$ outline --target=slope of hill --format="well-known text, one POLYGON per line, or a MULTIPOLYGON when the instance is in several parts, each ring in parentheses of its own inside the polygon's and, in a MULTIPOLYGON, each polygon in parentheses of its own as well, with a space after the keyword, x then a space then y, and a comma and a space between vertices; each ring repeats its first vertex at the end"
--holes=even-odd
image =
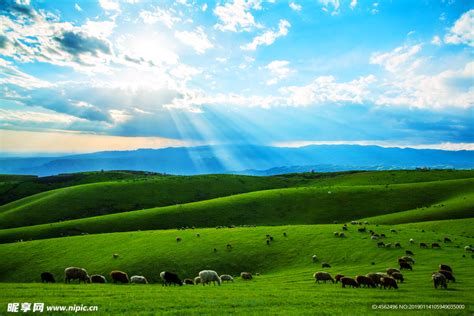
POLYGON ((10 242, 21 239, 35 239, 92 233, 139 230, 166 229, 185 226, 208 227, 219 225, 238 225, 247 224, 270 225, 307 224, 330 223, 335 220, 342 221, 393 213, 442 204, 447 205, 456 200, 456 206, 444 208, 445 212, 438 215, 438 219, 461 218, 472 217, 471 206, 474 189, 474 179, 461 179, 420 183, 365 186, 317 187, 307 187, 269 190, 253 192, 198 202, 115 214, 41 225, 0 230, 0 242, 10 242))

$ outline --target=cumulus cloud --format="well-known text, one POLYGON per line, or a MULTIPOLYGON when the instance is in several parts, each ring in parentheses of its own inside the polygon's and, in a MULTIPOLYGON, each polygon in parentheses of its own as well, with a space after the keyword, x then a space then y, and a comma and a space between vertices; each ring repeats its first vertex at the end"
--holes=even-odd
POLYGON ((279 22, 278 30, 276 31, 269 30, 260 35, 255 37, 250 43, 240 46, 241 50, 256 50, 257 46, 264 45, 268 46, 274 43, 275 40, 280 37, 286 36, 291 25, 287 20, 281 19, 279 22))
POLYGON ((102 8, 107 11, 120 11, 120 5, 118 1, 112 0, 99 0, 99 3, 102 8))
POLYGON ((100 53, 107 54, 111 54, 110 44, 106 41, 99 38, 93 37, 81 32, 65 31, 58 36, 54 37, 54 40, 58 42, 63 50, 76 57, 86 54, 90 54, 97 57, 100 53))
POLYGON ((265 69, 269 70, 271 75, 271 79, 267 80, 266 83, 268 85, 273 85, 277 83, 281 80, 287 77, 292 71, 288 66, 289 62, 285 60, 275 60, 265 66, 265 69))
POLYGON ((140 13, 140 16, 145 24, 154 24, 158 22, 164 24, 167 28, 171 29, 177 23, 181 22, 181 18, 175 15, 173 11, 164 9, 158 7, 151 11, 142 10, 140 13))
POLYGON ((290 2, 289 5, 290 8, 295 11, 300 11, 302 10, 302 6, 301 5, 294 2, 290 2))
POLYGON ((445 35, 444 39, 445 43, 450 44, 464 44, 474 48, 474 9, 471 9, 463 14, 454 24, 449 31, 449 33, 445 35))
POLYGON ((250 10, 254 9, 258 10, 261 9, 260 1, 256 1, 234 0, 233 2, 229 2, 222 5, 217 5, 213 11, 220 21, 220 23, 215 24, 215 28, 222 31, 229 31, 233 32, 250 31, 254 28, 258 28, 262 26, 256 22, 250 10))
POLYGON ((413 62, 413 58, 422 48, 420 44, 411 46, 407 45, 398 47, 392 51, 383 53, 374 53, 370 58, 369 62, 372 64, 377 64, 383 66, 387 71, 394 72, 399 71, 403 68, 404 69, 408 69, 413 68, 417 64, 413 62))
POLYGON ((209 40, 206 33, 202 27, 198 27, 193 31, 175 31, 174 33, 175 37, 179 40, 184 44, 190 46, 199 54, 203 54, 207 50, 214 47, 214 46, 209 40))
POLYGON ((431 43, 432 44, 437 46, 441 45, 442 42, 440 37, 437 35, 436 35, 432 38, 431 43))

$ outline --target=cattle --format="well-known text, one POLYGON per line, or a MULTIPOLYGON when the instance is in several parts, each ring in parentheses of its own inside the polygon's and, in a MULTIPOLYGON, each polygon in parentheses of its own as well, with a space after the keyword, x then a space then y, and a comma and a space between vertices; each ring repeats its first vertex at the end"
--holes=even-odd
POLYGON ((421 242, 420 244, 420 248, 428 248, 428 245, 425 243, 421 242))
POLYGON ((365 287, 376 288, 376 285, 372 279, 368 277, 364 276, 358 275, 355 279, 358 284, 362 287, 363 286, 365 287))
POLYGON ((391 277, 398 281, 400 281, 400 283, 403 283, 404 279, 403 275, 399 272, 393 272, 391 275, 391 277))
POLYGON ((388 268, 386 271, 388 275, 392 275, 394 272, 398 272, 398 273, 401 271, 395 268, 388 268))
POLYGON ((439 270, 438 272, 444 275, 448 281, 450 281, 455 282, 455 278, 452 273, 452 272, 445 270, 439 270))
POLYGON ((385 248, 385 243, 383 242, 378 242, 377 245, 377 247, 381 248, 385 248))
POLYGON ((400 258, 407 262, 411 264, 414 264, 415 262, 415 261, 412 257, 408 256, 404 256, 400 258))
POLYGON ((220 286, 222 281, 216 272, 212 270, 203 270, 199 272, 199 275, 201 282, 203 285, 204 286, 213 282, 213 283, 215 287, 216 281, 219 286, 220 286))
POLYGON ((182 286, 183 284, 183 283, 179 278, 177 274, 171 272, 163 271, 160 274, 160 278, 162 279, 163 283, 162 285, 165 286, 177 285, 182 286))
POLYGON ((319 283, 319 281, 324 281, 325 284, 326 282, 327 281, 331 281, 334 285, 335 281, 329 273, 325 272, 316 272, 313 274, 313 278, 314 278, 316 283, 319 283))
POLYGON ((224 274, 220 276, 222 282, 234 282, 234 281, 233 277, 227 274, 224 274))
POLYGON ((341 274, 337 274, 335 277, 335 283, 338 283, 342 277, 343 277, 345 276, 341 274))
POLYGON ((437 289, 439 285, 440 286, 443 288, 447 289, 447 284, 446 277, 442 274, 438 272, 434 272, 432 275, 432 279, 434 284, 435 289, 437 289))
POLYGON ((103 284, 107 282, 105 277, 102 275, 96 274, 91 276, 91 283, 96 283, 103 284))
POLYGON ((322 268, 331 268, 331 265, 328 263, 322 263, 322 268))
POLYGON ((432 243, 432 245, 431 245, 433 249, 435 248, 438 249, 442 247, 437 243, 432 243))
POLYGON ((194 278, 194 284, 196 284, 196 285, 201 283, 201 280, 199 276, 198 276, 194 278))
POLYGON ((247 272, 241 272, 241 274, 240 275, 243 280, 252 280, 252 278, 253 278, 251 273, 247 272))
POLYGON ((404 261, 405 262, 399 262, 400 268, 400 270, 404 270, 404 269, 412 271, 412 267, 408 262, 404 261))
POLYGON ((65 269, 65 283, 70 283, 71 280, 75 280, 75 279, 79 280, 79 284, 82 280, 85 283, 90 283, 90 278, 86 270, 82 268, 74 267, 69 267, 65 269))
POLYGON ((396 248, 401 248, 401 244, 398 242, 396 242, 395 245, 396 248))
POLYGON ((366 232, 366 227, 362 227, 364 228, 358 228, 358 232, 366 232))
POLYGON ((381 280, 381 287, 382 285, 385 290, 388 286, 388 289, 395 288, 393 289, 398 289, 398 286, 396 280, 390 277, 382 277, 381 280))
POLYGON ((315 262, 319 261, 318 260, 317 256, 315 255, 312 256, 312 261, 315 262))
POLYGON ((414 254, 412 251, 408 250, 406 250, 405 253, 406 255, 413 256, 414 254))
POLYGON ((143 276, 142 276, 135 275, 130 278, 130 282, 134 284, 148 284, 148 283, 147 279, 143 276))
POLYGON ((41 272, 41 277, 42 283, 55 283, 54 275, 49 272, 43 272, 42 274, 41 272))
POLYGON ((453 272, 451 267, 447 265, 443 264, 440 264, 439 266, 439 270, 443 270, 448 271, 452 273, 453 272))
POLYGON ((188 279, 184 279, 183 282, 185 285, 193 285, 195 284, 193 279, 192 279, 186 278, 188 279))
POLYGON ((110 276, 113 281, 113 283, 117 283, 118 282, 122 284, 126 284, 130 282, 129 279, 128 274, 124 272, 120 271, 112 271, 110 274, 110 276))
POLYGON ((359 285, 356 280, 353 279, 348 277, 342 277, 340 280, 342 284, 342 287, 345 288, 346 286, 358 288, 359 286, 359 285))

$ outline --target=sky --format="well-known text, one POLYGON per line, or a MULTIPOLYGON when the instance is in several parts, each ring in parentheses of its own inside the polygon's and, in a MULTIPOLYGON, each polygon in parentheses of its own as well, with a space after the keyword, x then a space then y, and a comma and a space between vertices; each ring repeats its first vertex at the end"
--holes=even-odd
POLYGON ((90 152, 102 150, 119 150, 212 144, 254 144, 295 147, 313 144, 352 144, 459 150, 466 149, 474 150, 473 116, 474 96, 474 2, 465 0, 375 1, 350 0, 272 1, 196 1, 106 0, 64 1, 2 0, 0 4, 0 152, 23 154, 90 152))

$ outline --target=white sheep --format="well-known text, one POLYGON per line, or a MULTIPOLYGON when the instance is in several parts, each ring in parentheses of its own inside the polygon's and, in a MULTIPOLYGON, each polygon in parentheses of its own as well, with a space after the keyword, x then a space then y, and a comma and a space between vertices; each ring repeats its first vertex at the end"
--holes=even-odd
POLYGON ((131 277, 130 280, 131 283, 140 284, 148 284, 148 283, 147 279, 143 276, 142 276, 135 275, 131 277))
POLYGON ((229 282, 234 282, 234 281, 233 277, 227 274, 224 274, 220 276, 222 282, 226 281, 229 282))
POLYGON ((204 270, 199 272, 199 275, 201 282, 203 285, 208 284, 210 285, 210 282, 213 282, 214 286, 216 282, 220 286, 222 281, 221 279, 215 271, 211 270, 204 270))

